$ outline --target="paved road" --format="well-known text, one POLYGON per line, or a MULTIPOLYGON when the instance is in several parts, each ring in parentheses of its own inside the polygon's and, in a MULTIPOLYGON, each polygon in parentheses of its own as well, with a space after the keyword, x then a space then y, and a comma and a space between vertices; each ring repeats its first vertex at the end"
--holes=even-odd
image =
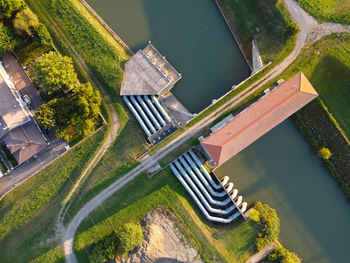
POLYGON ((40 153, 36 159, 32 159, 24 163, 18 167, 16 169, 12 170, 10 174, 0 179, 0 199, 6 194, 11 191, 16 187, 33 176, 42 169, 58 158, 60 156, 66 151, 64 147, 68 144, 62 140, 57 140, 50 145, 47 149, 40 153))
POLYGON ((292 52, 283 62, 272 69, 264 80, 255 83, 247 89, 236 96, 200 121, 195 125, 187 130, 166 146, 153 155, 146 158, 141 162, 141 164, 121 178, 117 180, 91 200, 76 214, 69 224, 64 230, 63 237, 63 245, 67 263, 76 263, 77 260, 74 254, 74 237, 77 229, 80 224, 89 214, 103 203, 107 199, 142 172, 150 168, 161 159, 188 139, 194 136, 204 127, 208 125, 224 112, 234 107, 269 81, 276 77, 280 74, 296 59, 302 48, 305 44, 308 36, 309 28, 305 14, 299 6, 292 0, 285 0, 286 5, 294 21, 298 23, 301 30, 297 37, 295 49, 292 52))

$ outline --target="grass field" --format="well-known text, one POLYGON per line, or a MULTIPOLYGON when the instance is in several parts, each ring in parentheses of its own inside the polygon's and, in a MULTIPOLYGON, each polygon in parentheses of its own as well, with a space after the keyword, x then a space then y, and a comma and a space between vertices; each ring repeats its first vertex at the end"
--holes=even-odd
POLYGON ((177 216, 178 220, 177 224, 184 235, 186 241, 199 250, 206 262, 212 262, 216 260, 219 262, 244 262, 252 252, 254 241, 257 235, 258 229, 256 224, 250 221, 246 222, 241 221, 225 226, 216 225, 207 221, 172 173, 168 168, 149 178, 143 173, 119 191, 104 203, 102 208, 95 210, 88 219, 83 222, 79 228, 76 237, 75 249, 79 262, 87 262, 90 249, 94 243, 110 233, 114 230, 118 230, 125 222, 140 222, 147 212, 157 207, 168 206, 177 216))
POLYGON ((326 21, 335 22, 346 24, 350 24, 350 0, 296 0, 301 6, 303 8, 313 16, 322 22, 326 21))
POLYGON ((350 38, 343 37, 340 39, 335 36, 329 36, 317 42, 303 51, 296 61, 283 73, 283 77, 287 79, 299 71, 302 71, 309 79, 319 94, 319 96, 326 106, 345 132, 348 138, 350 135, 350 78, 350 38))
POLYGON ((84 167, 84 166, 93 155, 106 134, 106 128, 104 128, 76 147, 28 181, 7 195, 0 203, 0 262, 35 262, 36 257, 43 257, 37 262, 56 262, 53 259, 61 257, 62 253, 57 247, 56 242, 48 240, 54 236, 54 224, 61 202, 84 167))
POLYGON ((256 37, 263 62, 268 63, 269 61, 280 60, 285 55, 283 50, 286 46, 294 44, 288 42, 284 34, 284 29, 288 23, 292 21, 290 16, 283 4, 282 0, 262 0, 258 1, 254 0, 218 0, 218 2, 222 8, 229 22, 234 28, 240 40, 241 40, 244 52, 250 59, 251 55, 251 42, 254 35, 256 37))

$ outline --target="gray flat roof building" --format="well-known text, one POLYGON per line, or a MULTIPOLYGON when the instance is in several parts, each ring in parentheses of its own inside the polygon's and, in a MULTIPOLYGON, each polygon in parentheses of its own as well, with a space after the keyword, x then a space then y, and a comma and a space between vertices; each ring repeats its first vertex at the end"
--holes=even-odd
POLYGON ((148 44, 143 50, 140 50, 126 62, 121 87, 120 94, 121 96, 128 95, 159 95, 164 94, 172 88, 177 81, 181 79, 181 76, 160 53, 156 50, 152 44, 148 44))

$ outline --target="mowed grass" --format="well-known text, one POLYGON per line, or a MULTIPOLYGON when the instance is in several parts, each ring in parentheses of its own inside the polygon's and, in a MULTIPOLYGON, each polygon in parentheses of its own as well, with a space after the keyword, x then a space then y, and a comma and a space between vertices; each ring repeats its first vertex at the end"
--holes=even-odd
POLYGON ((146 174, 142 174, 121 189, 109 199, 103 203, 103 206, 94 211, 80 226, 77 232, 75 246, 76 252, 79 262, 88 262, 88 255, 89 255, 94 243, 111 233, 114 229, 116 231, 127 222, 140 222, 148 212, 157 207, 167 207, 173 211, 177 216, 177 225, 185 238, 184 240, 190 244, 198 250, 206 262, 244 262, 252 254, 254 241, 257 235, 258 229, 257 225, 250 221, 245 222, 241 220, 228 225, 224 225, 212 224, 205 218, 173 174, 168 167, 150 178, 146 174))
POLYGON ((93 156, 96 150, 102 142, 106 133, 106 127, 102 129, 82 143, 77 146, 29 180, 4 197, 0 204, 0 262, 54 262, 62 257, 62 252, 54 239, 54 225, 58 211, 65 196, 68 192, 86 164, 93 156))
POLYGON ((299 71, 302 71, 309 79, 312 84, 319 94, 319 96, 330 112, 345 132, 348 138, 350 137, 350 37, 342 37, 340 38, 336 35, 332 35, 321 40, 309 47, 303 50, 299 57, 297 59, 283 74, 284 79, 288 79, 299 71))
POLYGON ((250 58, 252 45, 251 44, 254 35, 256 37, 263 62, 267 63, 276 59, 281 60, 280 55, 284 56, 286 54, 280 54, 287 44, 293 45, 288 42, 284 34, 284 29, 292 20, 282 1, 280 0, 218 0, 218 2, 222 8, 230 24, 232 24, 238 36, 242 43, 245 54, 250 58))
POLYGON ((320 21, 325 22, 325 21, 342 23, 345 24, 350 24, 350 0, 297 0, 301 7, 305 9, 309 13, 320 21))

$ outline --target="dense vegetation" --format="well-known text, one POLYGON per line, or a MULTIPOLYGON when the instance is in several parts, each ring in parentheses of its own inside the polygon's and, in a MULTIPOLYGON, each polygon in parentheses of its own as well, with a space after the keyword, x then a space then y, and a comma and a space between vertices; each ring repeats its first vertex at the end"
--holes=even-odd
POLYGON ((11 17, 14 13, 21 10, 25 8, 25 6, 22 0, 0 0, 0 19, 7 19, 11 17))
POLYGON ((51 53, 45 54, 36 60, 32 65, 32 70, 31 75, 34 81, 39 88, 42 95, 47 98, 52 98, 56 96, 64 89, 69 91, 76 87, 78 80, 77 75, 74 69, 72 59, 66 56, 62 56, 55 52, 49 52, 51 53))
POLYGON ((260 229, 259 235, 255 242, 255 247, 257 251, 261 250, 267 245, 277 240, 280 232, 280 222, 278 217, 276 211, 267 205, 262 203, 258 201, 254 206, 254 210, 252 213, 250 218, 259 225, 260 229))
POLYGON ((294 253, 287 250, 287 249, 280 245, 278 245, 264 260, 263 262, 268 263, 300 263, 301 261, 301 259, 294 253))
POLYGON ((303 8, 316 18, 321 21, 325 21, 336 22, 346 24, 350 24, 350 1, 348 0, 296 0, 301 6, 303 8))
POLYGON ((10 29, 5 26, 0 22, 0 52, 7 51, 12 51, 16 47, 18 43, 11 31, 10 29))

